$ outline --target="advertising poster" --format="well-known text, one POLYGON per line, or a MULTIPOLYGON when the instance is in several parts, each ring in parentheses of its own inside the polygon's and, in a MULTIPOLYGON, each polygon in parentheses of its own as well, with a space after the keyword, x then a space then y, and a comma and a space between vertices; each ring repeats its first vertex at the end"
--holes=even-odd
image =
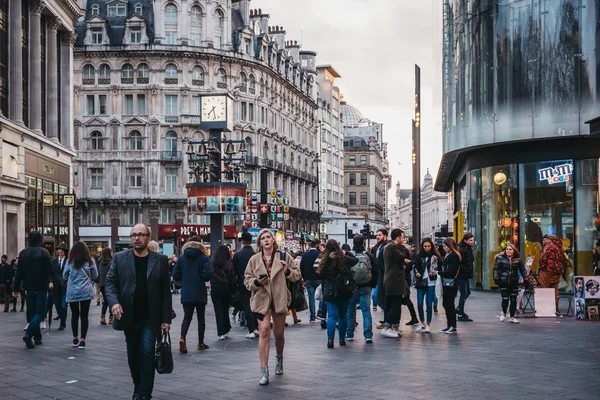
POLYGON ((246 212, 246 188, 244 184, 239 186, 226 186, 188 187, 188 208, 190 214, 209 214, 213 213, 224 214, 242 214, 246 212))
POLYGON ((575 318, 581 320, 600 320, 600 276, 575 276, 573 284, 574 288, 575 318))

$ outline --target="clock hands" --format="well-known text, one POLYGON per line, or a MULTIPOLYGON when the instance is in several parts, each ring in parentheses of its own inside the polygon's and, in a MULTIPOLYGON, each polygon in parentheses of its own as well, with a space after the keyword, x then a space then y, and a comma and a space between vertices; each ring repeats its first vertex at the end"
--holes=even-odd
POLYGON ((211 113, 213 113, 213 116, 216 116, 216 113, 214 113, 215 111, 215 106, 213 106, 211 110, 208 112, 207 117, 210 116, 211 113))

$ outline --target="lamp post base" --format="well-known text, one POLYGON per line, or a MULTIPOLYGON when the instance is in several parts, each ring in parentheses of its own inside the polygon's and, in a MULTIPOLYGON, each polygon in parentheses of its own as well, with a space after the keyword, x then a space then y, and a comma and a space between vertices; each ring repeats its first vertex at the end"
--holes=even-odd
POLYGON ((219 247, 223 245, 224 239, 224 232, 223 234, 224 226, 224 214, 210 214, 210 243, 211 255, 213 257, 219 247))

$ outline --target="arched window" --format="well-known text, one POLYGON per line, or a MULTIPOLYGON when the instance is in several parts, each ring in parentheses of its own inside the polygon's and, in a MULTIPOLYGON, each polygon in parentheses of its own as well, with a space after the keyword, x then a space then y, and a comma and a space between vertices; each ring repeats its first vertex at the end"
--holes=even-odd
POLYGON ((121 83, 124 84, 132 84, 133 82, 133 78, 134 70, 132 65, 128 63, 127 63, 122 66, 121 71, 122 69, 121 78, 121 83))
POLYGON ((224 16, 223 12, 219 9, 217 9, 214 14, 214 46, 219 49, 223 46, 224 23, 224 16))
POLYGON ((269 146, 267 141, 265 141, 263 147, 263 158, 268 158, 269 146))
POLYGON ((224 16, 223 12, 219 9, 218 8, 215 12, 214 17, 215 28, 218 29, 223 29, 224 25, 224 16))
POLYGON ((168 64, 165 69, 165 78, 177 78, 177 68, 175 64, 168 64))
POLYGON ((149 68, 147 64, 146 63, 142 63, 138 65, 137 70, 137 83, 149 83, 149 68))
POLYGON ((98 4, 94 4, 92 7, 92 15, 98 15, 99 13, 99 6, 98 4))
POLYGON ((102 133, 98 131, 95 131, 91 133, 90 138, 90 149, 93 150, 104 150, 103 146, 102 133))
POLYGON ((239 76, 239 84, 245 87, 247 83, 247 77, 245 73, 243 72, 241 72, 239 76))
POLYGON ((217 72, 217 87, 220 88, 227 88, 227 76, 225 70, 221 69, 220 68, 217 72))
POLYGON ((143 149, 142 136, 140 132, 138 131, 132 131, 129 136, 129 145, 130 150, 141 150, 143 149))
POLYGON ((248 87, 251 89, 254 89, 255 87, 255 79, 254 75, 251 74, 249 77, 248 83, 248 87))
POLYGON ((83 75, 82 79, 82 83, 85 85, 94 85, 95 83, 95 68, 91 65, 85 65, 83 68, 82 75, 83 75))
POLYGON ((165 23, 168 24, 177 24, 177 6, 174 4, 170 3, 166 5, 165 10, 165 23))
POLYGON ((253 154, 253 149, 252 138, 250 137, 248 137, 245 139, 247 152, 246 155, 248 156, 252 156, 253 154))
POLYGON ((194 26, 200 26, 202 22, 202 10, 199 6, 195 5, 191 7, 191 13, 190 11, 191 17, 191 25, 194 26))
POLYGON ((192 71, 192 84, 198 86, 203 86, 204 84, 204 72, 201 66, 195 66, 192 71))
POLYGON ((165 150, 168 152, 173 153, 177 152, 177 133, 173 131, 168 131, 165 136, 165 150))
POLYGON ((139 15, 143 15, 142 14, 143 7, 141 3, 137 3, 134 7, 134 12, 139 15))
POLYGON ((102 64, 99 68, 99 78, 98 83, 101 84, 110 84, 111 82, 111 75, 110 77, 111 72, 110 67, 106 64, 102 64))

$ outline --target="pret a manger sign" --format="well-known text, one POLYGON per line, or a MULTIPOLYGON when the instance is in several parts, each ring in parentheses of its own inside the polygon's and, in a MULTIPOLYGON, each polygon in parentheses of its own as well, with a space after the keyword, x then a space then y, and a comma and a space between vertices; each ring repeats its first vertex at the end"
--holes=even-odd
POLYGON ((547 181, 551 185, 570 181, 573 170, 573 165, 569 163, 552 167, 544 168, 538 170, 539 180, 542 181, 547 181))

